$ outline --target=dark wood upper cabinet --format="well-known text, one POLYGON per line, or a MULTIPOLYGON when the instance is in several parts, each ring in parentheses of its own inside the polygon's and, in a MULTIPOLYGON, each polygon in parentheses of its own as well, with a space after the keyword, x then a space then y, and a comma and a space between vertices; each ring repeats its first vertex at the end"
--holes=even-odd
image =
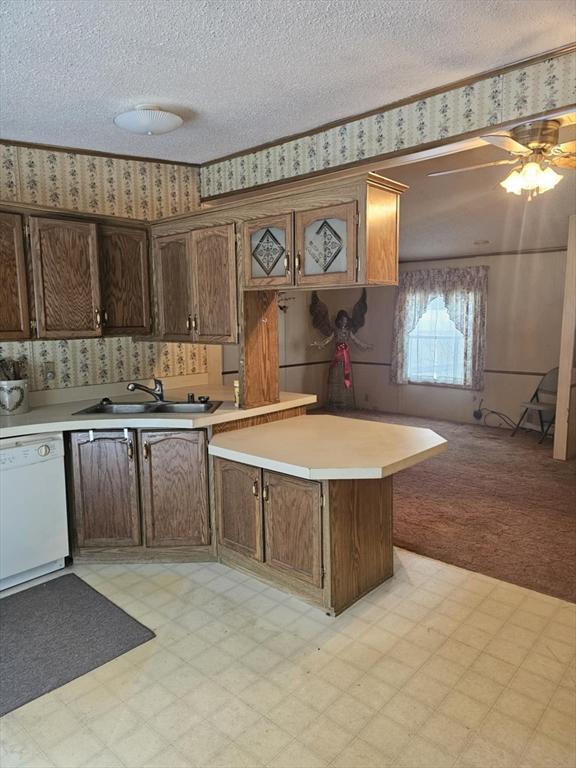
POLYGON ((293 220, 291 214, 282 214, 277 216, 271 216, 261 219, 245 222, 242 227, 242 242, 244 285, 248 287, 254 287, 289 286, 293 284, 293 220))
POLYGON ((214 479, 216 503, 218 518, 219 544, 259 561, 263 561, 263 535, 261 489, 261 469, 227 460, 215 459, 214 466, 214 479))
POLYGON ((265 560, 268 565, 287 574, 297 577, 318 587, 322 587, 322 528, 321 487, 319 483, 267 471, 263 472, 263 486, 265 529, 265 560))
POLYGON ((102 322, 98 260, 97 229, 94 223, 70 220, 30 217, 31 250, 38 335, 43 338, 65 338, 96 337, 102 335, 102 322))
POLYGON ((101 226, 99 230, 100 273, 102 300, 102 317, 105 335, 147 334, 150 332, 150 308, 147 236, 143 230, 112 226, 101 226))
POLYGON ((192 265, 190 249, 190 237, 188 233, 173 235, 155 239, 153 249, 154 287, 156 302, 156 336, 164 339, 178 341, 192 341, 192 265))
POLYGON ((183 431, 141 431, 140 436, 140 449, 141 495, 145 525, 145 542, 148 547, 175 546, 197 546, 210 544, 206 434, 203 430, 183 431))
POLYGON ((235 343, 237 339, 236 260, 235 229, 233 223, 222 226, 191 231, 193 295, 194 299, 193 328, 195 341, 205 343, 235 343))
POLYGON ((25 254, 24 249, 22 219, 18 214, 0 213, 0 340, 14 340, 30 338, 30 326, 25 254))
POLYGON ((72 521, 76 546, 81 548, 94 547, 118 547, 135 546, 141 544, 141 535, 137 463, 133 431, 114 430, 91 433, 85 432, 71 433, 71 472, 73 488, 73 504, 72 521))

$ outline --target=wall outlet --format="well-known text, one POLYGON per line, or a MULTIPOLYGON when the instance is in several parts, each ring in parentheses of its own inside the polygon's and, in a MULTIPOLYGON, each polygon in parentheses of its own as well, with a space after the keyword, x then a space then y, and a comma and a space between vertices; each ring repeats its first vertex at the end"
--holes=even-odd
POLYGON ((52 361, 46 361, 41 363, 40 370, 42 378, 47 381, 53 381, 56 377, 55 363, 52 361))

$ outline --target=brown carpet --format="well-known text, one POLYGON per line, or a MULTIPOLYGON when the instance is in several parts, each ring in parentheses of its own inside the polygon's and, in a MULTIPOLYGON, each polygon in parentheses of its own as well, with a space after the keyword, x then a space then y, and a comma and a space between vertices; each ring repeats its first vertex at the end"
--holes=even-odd
POLYGON ((397 545, 427 556, 567 600, 576 602, 576 461, 560 462, 552 459, 552 440, 538 446, 535 432, 522 432, 511 438, 508 430, 399 415, 355 411, 344 414, 349 416, 430 428, 448 440, 449 446, 445 453, 395 476, 394 495, 394 538, 397 545))

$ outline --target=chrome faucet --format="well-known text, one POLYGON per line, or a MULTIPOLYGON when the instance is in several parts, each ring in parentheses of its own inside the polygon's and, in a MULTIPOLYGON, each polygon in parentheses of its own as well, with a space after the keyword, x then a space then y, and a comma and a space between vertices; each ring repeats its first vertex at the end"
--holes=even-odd
POLYGON ((132 382, 127 385, 127 389, 132 392, 139 390, 147 393, 151 395, 155 400, 160 401, 164 401, 164 394, 162 381, 158 379, 153 379, 154 383, 154 389, 145 386, 138 383, 134 383, 132 382))

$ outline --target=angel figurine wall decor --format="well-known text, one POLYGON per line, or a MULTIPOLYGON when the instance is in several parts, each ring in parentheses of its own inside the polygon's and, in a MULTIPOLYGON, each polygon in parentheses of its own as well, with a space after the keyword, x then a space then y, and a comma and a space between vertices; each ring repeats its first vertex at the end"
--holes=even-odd
POLYGON ((333 325, 330 320, 328 308, 320 299, 317 292, 313 292, 310 305, 313 326, 325 336, 324 340, 312 342, 311 346, 318 348, 324 348, 335 342, 335 353, 329 368, 328 381, 328 406, 337 409, 355 408, 350 355, 350 342, 362 350, 371 349, 372 345, 362 342, 356 335, 357 331, 364 326, 367 309, 367 298, 366 289, 363 289, 361 296, 354 306, 351 317, 345 309, 338 310, 333 325))

